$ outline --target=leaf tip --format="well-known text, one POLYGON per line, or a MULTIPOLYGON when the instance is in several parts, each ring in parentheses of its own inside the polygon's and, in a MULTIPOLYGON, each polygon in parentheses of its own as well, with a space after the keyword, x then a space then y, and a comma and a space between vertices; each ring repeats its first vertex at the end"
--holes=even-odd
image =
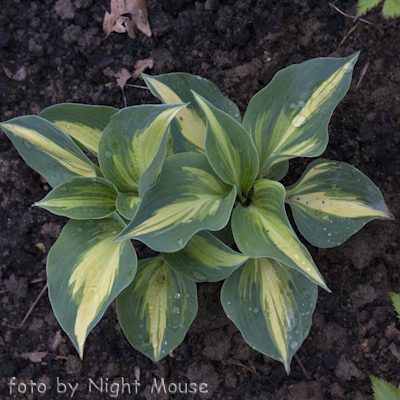
POLYGON ((387 215, 387 219, 392 220, 396 220, 396 217, 390 212, 388 212, 387 215))
POLYGON ((325 285, 323 288, 329 293, 332 293, 332 291, 325 285))
POLYGON ((291 375, 290 374, 290 363, 292 363, 288 360, 282 360, 284 361, 280 361, 283 363, 287 376, 291 375))

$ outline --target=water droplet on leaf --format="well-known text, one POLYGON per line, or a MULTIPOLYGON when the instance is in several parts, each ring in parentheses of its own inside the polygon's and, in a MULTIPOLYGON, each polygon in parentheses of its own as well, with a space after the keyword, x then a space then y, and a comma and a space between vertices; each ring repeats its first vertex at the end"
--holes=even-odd
POLYGON ((177 315, 178 313, 179 315, 180 311, 179 307, 175 306, 173 307, 172 308, 172 313, 177 315))
POLYGON ((294 341, 290 343, 290 346, 292 350, 296 350, 298 347, 299 343, 296 341, 294 341))

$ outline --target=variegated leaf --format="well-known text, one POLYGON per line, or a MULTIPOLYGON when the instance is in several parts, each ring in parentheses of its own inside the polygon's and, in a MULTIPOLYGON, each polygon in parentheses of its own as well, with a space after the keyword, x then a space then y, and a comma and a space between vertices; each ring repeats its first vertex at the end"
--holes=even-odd
POLYGON ((107 179, 114 183, 121 193, 138 193, 141 197, 143 192, 156 181, 166 156, 169 124, 174 117, 185 105, 174 105, 143 105, 124 108, 112 117, 111 121, 101 136, 99 143, 99 161, 102 172, 107 179))
POLYGON ((246 261, 249 257, 236 252, 231 249, 207 231, 202 231, 193 236, 188 242, 183 250, 173 253, 163 253, 164 258, 173 269, 188 279, 198 282, 216 282, 226 278, 236 269, 246 261))
POLYGON ((325 149, 328 142, 328 136, 327 127, 333 110, 348 90, 351 80, 351 72, 358 57, 357 53, 349 57, 336 59, 330 58, 319 58, 286 68, 278 73, 266 88, 262 90, 251 99, 243 120, 243 126, 252 136, 260 158, 259 179, 266 177, 272 165, 279 162, 297 157, 314 157, 320 155, 325 149))
POLYGON ((317 247, 328 248, 340 245, 368 222, 374 219, 394 219, 388 209, 381 193, 371 180, 356 168, 344 162, 319 159, 311 163, 297 183, 287 188, 286 201, 291 207, 296 224, 302 235, 312 244, 317 247))
POLYGON ((190 103, 171 124, 171 134, 173 138, 174 144, 179 152, 193 151, 197 152, 204 153, 204 144, 206 129, 206 121, 204 115, 196 101, 191 91, 192 90, 201 95, 219 109, 230 115, 240 123, 241 119, 239 110, 235 104, 223 96, 219 89, 211 82, 205 79, 186 73, 172 73, 154 77, 144 74, 142 76, 152 93, 159 98, 165 103, 169 104, 178 103, 190 103))
POLYGON ((57 186, 72 176, 96 177, 95 167, 68 135, 60 129, 43 118, 36 116, 22 116, 0 124, 3 129, 22 157, 29 166, 45 178, 48 183, 53 187, 57 186))
POLYGON ((114 185, 110 182, 103 178, 72 177, 52 190, 47 196, 38 202, 34 203, 35 206, 39 206, 57 215, 65 216, 74 219, 97 219, 106 217, 113 213, 116 209, 116 201, 118 193, 114 185))
POLYGON ((106 127, 110 121, 111 116, 119 111, 112 107, 67 103, 55 105, 47 108, 42 111, 39 116, 49 121, 67 133, 92 154, 97 155, 99 138, 102 132, 106 127))
POLYGON ((286 175, 289 169, 289 162, 288 160, 284 160, 284 161, 274 164, 271 166, 266 174, 264 179, 274 180, 275 181, 279 181, 283 179, 286 175))
POLYGON ((306 247, 299 241, 288 220, 284 207, 285 189, 279 182, 262 180, 254 183, 254 191, 251 197, 251 202, 248 206, 238 205, 234 211, 232 218, 232 229, 236 244, 241 252, 254 258, 267 257, 275 259, 297 270, 305 275, 312 281, 329 291, 319 271, 306 247))
POLYGON ((132 346, 156 362, 172 352, 183 340, 189 327, 198 312, 196 284, 175 272, 160 255, 154 258, 139 261, 139 266, 135 280, 117 297, 117 307, 119 322, 127 338, 132 346))
POLYGON ((196 93, 192 93, 206 116, 207 121, 205 145, 206 154, 211 165, 220 178, 226 183, 236 186, 239 198, 246 198, 248 192, 251 187, 258 172, 258 165, 259 163, 257 151, 250 136, 240 124, 229 115, 215 107, 205 99, 196 93))
POLYGON ((130 238, 138 239, 156 251, 163 252, 174 252, 182 249, 193 235, 201 230, 220 230, 227 224, 236 196, 236 188, 226 184, 215 174, 205 155, 187 152, 173 155, 165 160, 159 181, 145 192, 134 218, 115 240, 122 240, 130 238))
POLYGON ((72 340, 81 358, 83 357, 84 345, 88 334, 99 321, 112 301, 134 278, 137 266, 137 258, 131 241, 111 242, 124 225, 123 221, 114 213, 110 218, 84 221, 72 220, 67 223, 56 242, 49 252, 47 264, 47 272, 50 302, 56 317, 64 330, 72 340))
POLYGON ((318 293, 317 286, 297 271, 277 261, 267 258, 258 258, 249 260, 225 280, 221 293, 221 301, 226 314, 238 327, 247 343, 258 351, 283 363, 289 375, 291 359, 309 333, 312 322, 312 314, 315 308, 318 293))
POLYGON ((135 214, 140 202, 140 200, 139 196, 135 194, 131 194, 119 193, 119 194, 116 201, 116 206, 119 213, 125 218, 129 220, 132 220, 135 214))

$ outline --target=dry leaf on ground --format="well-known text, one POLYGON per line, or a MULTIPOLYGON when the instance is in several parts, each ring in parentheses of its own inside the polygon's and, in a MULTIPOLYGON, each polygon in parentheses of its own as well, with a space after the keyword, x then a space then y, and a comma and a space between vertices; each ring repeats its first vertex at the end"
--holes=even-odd
POLYGON ((127 81, 131 78, 135 80, 139 77, 142 72, 148 68, 152 69, 154 65, 154 61, 151 57, 147 59, 139 60, 134 65, 135 70, 131 74, 127 69, 123 68, 116 72, 113 71, 108 67, 102 71, 108 77, 113 77, 117 79, 117 84, 123 89, 127 81))
POLYGON ((130 73, 127 69, 123 68, 117 72, 113 72, 110 68, 106 68, 103 72, 106 76, 111 77, 116 77, 118 86, 121 87, 125 105, 127 108, 126 96, 125 98, 124 87, 127 81, 132 77, 135 81, 143 71, 148 68, 153 68, 154 64, 154 60, 150 57, 149 59, 139 60, 136 62, 134 67, 135 69, 133 73, 130 73))
POLYGON ((24 66, 23 66, 18 69, 18 70, 14 75, 8 68, 4 67, 3 68, 4 71, 7 77, 16 81, 23 81, 27 76, 27 68, 24 66))
POLYGON ((132 76, 132 75, 127 69, 123 68, 115 74, 115 76, 117 79, 117 84, 123 89, 126 83, 132 76))
POLYGON ((139 77, 142 72, 148 68, 152 69, 154 66, 154 60, 151 58, 147 58, 149 59, 139 60, 137 61, 134 66, 135 69, 132 75, 133 80, 135 80, 139 77))
POLYGON ((19 356, 25 359, 29 359, 31 362, 38 363, 36 362, 41 362, 44 357, 48 355, 48 353, 46 352, 31 352, 27 353, 24 353, 19 356))
POLYGON ((61 330, 58 330, 55 335, 52 342, 51 347, 52 350, 56 350, 58 346, 62 343, 65 343, 65 341, 61 335, 61 330))
POLYGON ((127 32, 131 38, 135 38, 134 28, 135 26, 146 35, 149 37, 152 35, 151 29, 147 19, 146 0, 111 0, 110 6, 111 12, 106 11, 103 22, 103 29, 106 33, 106 37, 113 31, 120 33, 127 32), (123 15, 129 13, 129 17, 123 15))

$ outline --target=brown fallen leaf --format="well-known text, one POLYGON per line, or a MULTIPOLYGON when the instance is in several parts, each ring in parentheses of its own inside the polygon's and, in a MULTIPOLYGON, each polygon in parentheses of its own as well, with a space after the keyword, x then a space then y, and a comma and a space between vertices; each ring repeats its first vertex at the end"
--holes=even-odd
POLYGON ((123 68, 121 70, 114 74, 117 79, 117 83, 119 87, 123 90, 126 83, 132 76, 132 75, 127 69, 123 68))
POLYGON ((149 58, 147 59, 139 60, 135 63, 134 68, 135 68, 134 72, 131 73, 133 80, 135 80, 139 77, 142 72, 148 68, 152 69, 154 66, 154 62, 153 58, 149 58))
POLYGON ((111 12, 106 11, 103 21, 103 30, 105 31, 106 37, 113 31, 120 33, 127 32, 132 39, 136 37, 134 30, 135 26, 146 35, 150 37, 152 34, 148 19, 146 4, 146 0, 111 0, 110 6, 111 12), (129 13, 129 17, 123 15, 129 13))
POLYGON ((56 349, 61 343, 65 343, 65 341, 61 335, 61 330, 58 330, 55 335, 51 345, 51 349, 53 350, 57 350, 56 349))
POLYGON ((41 362, 44 357, 49 354, 46 352, 27 352, 29 353, 24 353, 19 356, 25 359, 29 359, 32 362, 38 363, 36 362, 41 362))
POLYGON ((126 96, 125 98, 124 87, 127 81, 132 78, 136 80, 143 71, 148 68, 153 68, 154 64, 154 60, 151 58, 148 59, 140 60, 136 62, 134 67, 135 69, 133 73, 130 73, 127 69, 123 68, 117 72, 113 72, 108 66, 103 72, 106 76, 111 77, 116 77, 118 86, 122 89, 123 98, 124 98, 125 107, 127 107, 126 96))
POLYGON ((27 68, 24 66, 23 66, 19 68, 16 73, 12 73, 8 68, 4 67, 3 68, 4 71, 7 77, 16 81, 23 81, 27 76, 27 68))

